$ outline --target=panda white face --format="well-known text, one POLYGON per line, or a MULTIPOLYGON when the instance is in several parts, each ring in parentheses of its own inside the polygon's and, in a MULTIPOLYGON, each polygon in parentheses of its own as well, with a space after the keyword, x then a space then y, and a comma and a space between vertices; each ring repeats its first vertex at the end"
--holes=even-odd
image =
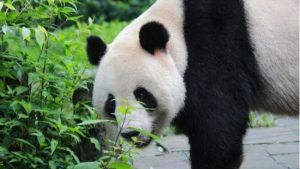
MULTIPOLYGON (((156 22, 151 22, 142 27, 136 38, 130 37, 130 41, 126 35, 120 35, 115 39, 113 43, 108 46, 103 47, 105 52, 98 51, 97 53, 105 53, 100 62, 95 81, 93 95, 93 104, 102 117, 108 119, 120 119, 125 122, 117 126, 107 126, 111 138, 115 137, 121 125, 123 129, 121 135, 126 138, 134 136, 144 143, 137 145, 141 147, 150 142, 150 138, 144 136, 139 133, 129 128, 131 127, 138 128, 158 135, 164 126, 170 123, 180 110, 184 103, 185 93, 185 89, 183 79, 175 65, 174 61, 168 52, 166 48, 169 36, 167 30, 160 24, 156 22), (119 106, 133 108, 130 112, 126 114, 126 117, 117 110, 119 106)), ((88 40, 88 52, 91 62, 94 51, 98 41, 98 47, 103 45, 102 40, 93 37, 88 40)))

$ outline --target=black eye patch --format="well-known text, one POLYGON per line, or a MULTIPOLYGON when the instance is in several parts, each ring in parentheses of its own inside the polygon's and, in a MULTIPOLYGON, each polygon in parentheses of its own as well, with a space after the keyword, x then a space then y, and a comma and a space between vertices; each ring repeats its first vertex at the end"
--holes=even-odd
POLYGON ((113 117, 115 117, 114 112, 115 112, 116 104, 115 97, 111 94, 109 94, 105 103, 104 108, 105 112, 109 115, 113 117))
POLYGON ((134 92, 134 93, 136 100, 143 103, 143 106, 151 111, 152 110, 153 112, 153 109, 157 108, 157 101, 153 95, 152 93, 151 93, 147 90, 144 88, 141 87, 137 88, 134 92))

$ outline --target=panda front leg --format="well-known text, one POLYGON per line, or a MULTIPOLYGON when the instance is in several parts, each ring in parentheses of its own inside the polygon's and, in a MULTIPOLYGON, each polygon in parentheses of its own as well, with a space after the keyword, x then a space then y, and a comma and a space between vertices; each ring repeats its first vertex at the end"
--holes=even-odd
POLYGON ((190 128, 192 129, 188 134, 190 146, 190 151, 191 163, 192 169, 239 169, 243 158, 243 154, 242 145, 243 136, 247 127, 247 116, 245 112, 239 113, 227 113, 223 112, 210 112, 210 114, 206 114, 206 118, 202 119, 196 123, 190 128))

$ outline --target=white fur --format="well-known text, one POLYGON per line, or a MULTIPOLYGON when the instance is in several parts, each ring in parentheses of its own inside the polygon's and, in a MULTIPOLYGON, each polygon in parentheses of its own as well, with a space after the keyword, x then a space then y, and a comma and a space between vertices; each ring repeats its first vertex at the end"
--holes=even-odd
POLYGON ((264 79, 267 83, 266 88, 259 98, 260 108, 274 112, 272 113, 298 114, 299 75, 299 15, 299 0, 244 0, 247 17, 248 25, 252 42, 255 49, 255 53, 259 68, 264 79))
MULTIPOLYGON (((137 108, 126 116, 124 127, 136 127, 151 132, 154 121, 163 116, 166 118, 160 120, 161 124, 156 124, 154 127, 160 128, 167 124, 169 124, 183 106, 185 97, 185 88, 183 80, 183 76, 187 62, 186 58, 187 54, 182 30, 183 20, 183 12, 181 0, 174 0, 170 1, 162 0, 158 0, 155 4, 123 30, 109 46, 105 55, 102 59, 100 63, 95 82, 94 89, 93 103, 98 112, 102 112, 102 116, 107 117, 106 113, 102 109, 109 93, 113 94, 117 100, 117 106, 123 103, 118 99, 124 99, 128 100, 130 105, 137 108), (166 53, 159 51, 153 56, 142 48, 139 42, 139 33, 141 26, 150 21, 157 21, 164 25, 170 34, 170 39, 167 45, 166 53), (151 115, 143 109, 141 105, 136 102, 133 92, 137 87, 144 87, 154 95, 159 105, 159 109, 151 115)), ((116 114, 119 119, 120 115, 116 109, 116 114)), ((118 130, 111 128, 107 130, 118 130)))

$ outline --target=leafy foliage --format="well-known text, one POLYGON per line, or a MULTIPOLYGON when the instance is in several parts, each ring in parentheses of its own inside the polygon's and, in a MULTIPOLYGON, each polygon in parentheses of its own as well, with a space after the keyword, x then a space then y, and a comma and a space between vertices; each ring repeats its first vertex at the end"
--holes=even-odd
POLYGON ((249 127, 253 128, 260 127, 271 127, 275 125, 276 125, 276 119, 273 115, 265 113, 251 112, 249 115, 248 119, 248 123, 249 127))
POLYGON ((148 8, 155 0, 142 0, 144 1, 136 0, 80 0, 81 4, 79 5, 79 9, 83 15, 84 19, 86 19, 91 16, 96 17, 94 18, 99 18, 99 17, 107 21, 118 20, 125 21, 129 21, 135 18, 148 8))
POLYGON ((26 0, 0 1, 0 91, 0 168, 78 168, 132 168, 130 158, 131 151, 125 150, 119 142, 115 142, 111 151, 103 152, 101 138, 98 134, 100 129, 96 126, 111 121, 101 120, 87 101, 73 104, 72 97, 75 90, 82 89, 88 90, 88 84, 92 82, 88 72, 90 68, 87 62, 85 51, 85 38, 91 34, 104 35, 105 42, 111 42, 113 37, 127 24, 120 22, 105 23, 95 26, 90 18, 88 25, 77 22, 79 18, 76 0, 42 0, 38 1, 26 0), (87 147, 92 155, 83 158, 81 150, 87 147), (75 26, 62 30, 62 25, 71 23, 75 24, 75 26))

